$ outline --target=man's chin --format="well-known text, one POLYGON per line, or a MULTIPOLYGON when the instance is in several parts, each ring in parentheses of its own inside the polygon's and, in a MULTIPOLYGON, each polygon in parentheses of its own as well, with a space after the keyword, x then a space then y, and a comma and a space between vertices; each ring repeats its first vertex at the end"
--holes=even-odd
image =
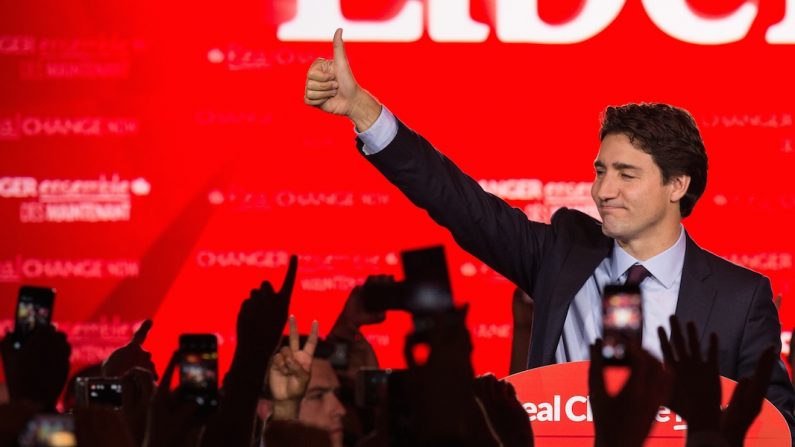
POLYGON ((618 228, 613 225, 603 223, 602 227, 602 231, 604 235, 613 239, 621 239, 621 235, 625 233, 618 228))

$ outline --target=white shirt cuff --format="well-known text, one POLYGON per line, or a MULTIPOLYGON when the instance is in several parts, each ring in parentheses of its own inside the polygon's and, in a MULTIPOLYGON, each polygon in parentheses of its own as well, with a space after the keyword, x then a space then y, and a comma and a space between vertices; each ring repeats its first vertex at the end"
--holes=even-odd
POLYGON ((398 128, 397 121, 393 114, 383 105, 382 110, 377 119, 372 126, 363 132, 359 132, 354 128, 358 136, 364 144, 362 151, 365 155, 372 155, 378 153, 391 143, 397 134, 398 128))

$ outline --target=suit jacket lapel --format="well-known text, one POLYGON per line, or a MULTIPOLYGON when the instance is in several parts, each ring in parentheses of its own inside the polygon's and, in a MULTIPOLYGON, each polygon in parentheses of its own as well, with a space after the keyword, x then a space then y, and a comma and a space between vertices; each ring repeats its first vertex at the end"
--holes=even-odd
POLYGON ((549 321, 547 343, 544 343, 543 364, 550 364, 555 362, 554 354, 559 341, 570 304, 577 293, 596 268, 611 252, 614 240, 604 237, 599 240, 595 245, 573 245, 564 260, 560 275, 552 295, 550 315, 559 317, 553 321, 549 321))
POLYGON ((703 347, 705 331, 716 297, 717 290, 709 283, 708 278, 712 273, 704 251, 694 243, 688 235, 684 262, 677 305, 675 314, 683 325, 692 320, 696 326, 699 339, 703 347))

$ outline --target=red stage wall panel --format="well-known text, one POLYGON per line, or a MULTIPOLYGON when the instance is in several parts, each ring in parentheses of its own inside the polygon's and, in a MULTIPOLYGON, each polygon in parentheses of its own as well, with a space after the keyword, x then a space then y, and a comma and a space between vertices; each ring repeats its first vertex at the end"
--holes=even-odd
MULTIPOLYGON (((795 320, 792 222, 795 217, 795 140, 792 60, 795 53, 795 0, 687 0, 401 0, 271 0, 220 2, 93 1, 53 0, 0 3, 0 288, 0 328, 10 329, 17 288, 23 283, 56 287, 55 321, 70 335, 76 364, 98 360, 130 337, 132 327, 147 317, 155 320, 147 345, 162 369, 181 332, 216 332, 221 338, 221 365, 229 365, 238 305, 263 280, 282 281, 289 253, 299 254, 300 262, 292 309, 304 331, 315 317, 326 334, 351 288, 370 274, 399 272, 399 250, 441 243, 446 245, 456 301, 470 303, 469 323, 475 343, 474 359, 477 371, 507 374, 510 348, 512 284, 457 247, 448 235, 376 173, 354 148, 352 123, 303 105, 304 74, 313 59, 330 56, 333 29, 344 24, 349 58, 359 82, 490 190, 541 221, 562 205, 593 211, 589 190, 598 143, 599 115, 606 105, 646 101, 668 102, 692 111, 702 131, 710 159, 709 184, 685 228, 704 248, 768 275, 781 298, 781 319, 787 340, 795 320)), ((384 366, 401 367, 403 338, 411 326, 407 316, 391 313, 386 323, 365 329, 384 366)))

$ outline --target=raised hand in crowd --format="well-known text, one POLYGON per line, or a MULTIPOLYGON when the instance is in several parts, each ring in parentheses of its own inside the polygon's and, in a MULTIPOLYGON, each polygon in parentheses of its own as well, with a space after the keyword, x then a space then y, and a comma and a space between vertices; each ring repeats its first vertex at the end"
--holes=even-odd
POLYGON ((339 373, 349 380, 354 380, 357 371, 364 367, 378 367, 378 361, 374 350, 361 331, 362 326, 381 323, 386 319, 385 311, 375 312, 366 310, 363 300, 363 289, 375 283, 395 282, 393 277, 385 275, 372 275, 367 277, 364 286, 356 286, 351 291, 327 338, 328 342, 344 343, 348 346, 347 353, 347 368, 339 373))
POLYGON ((142 445, 145 437, 149 410, 155 391, 155 382, 151 370, 138 367, 133 367, 122 376, 122 413, 131 433, 136 445, 142 445))
POLYGON ((125 345, 113 351, 102 364, 102 376, 107 377, 121 377, 123 384, 123 404, 122 411, 131 433, 137 445, 141 445, 145 434, 149 404, 153 396, 157 377, 156 368, 150 352, 144 350, 143 345, 153 325, 151 320, 145 319, 135 332, 131 340, 125 345))
POLYGON ((722 411, 720 406, 722 394, 718 369, 718 341, 715 335, 711 335, 706 360, 702 357, 695 325, 691 322, 687 324, 687 338, 683 335, 679 320, 673 315, 671 320, 671 338, 670 343, 661 327, 658 331, 666 367, 673 373, 673 385, 669 406, 688 422, 688 446, 711 445, 717 443, 732 446, 742 446, 748 429, 760 411, 775 360, 775 351, 772 346, 763 351, 753 377, 741 379, 737 385, 727 408, 722 411))
POLYGON ((247 447, 251 444, 259 392, 267 371, 268 363, 279 343, 287 319, 288 311, 297 272, 297 258, 294 254, 290 258, 284 281, 278 292, 269 281, 262 282, 260 288, 251 290, 249 298, 242 303, 237 320, 237 341, 231 366, 224 378, 218 411, 208 423, 202 441, 202 446, 234 446, 247 447))
POLYGON ((297 256, 292 255, 289 260, 287 271, 280 290, 276 291, 269 281, 262 282, 260 288, 251 290, 249 298, 242 303, 237 322, 237 341, 238 347, 247 351, 267 351, 267 355, 264 360, 266 364, 277 347, 281 338, 288 316, 288 311, 297 273, 298 261, 297 256))
POLYGON ((181 398, 177 392, 171 388, 171 382, 175 371, 181 357, 180 351, 174 351, 153 398, 148 414, 148 421, 143 447, 170 447, 174 446, 187 447, 193 447, 197 445, 201 427, 198 422, 198 407, 196 403, 187 401, 181 398))
POLYGON ((670 387, 670 378, 665 373, 660 363, 636 343, 628 345, 629 376, 621 389, 614 395, 608 393, 605 382, 605 364, 602 354, 602 341, 598 339, 590 348, 590 363, 588 381, 595 433, 595 447, 639 447, 643 445, 661 404, 668 394, 670 387))
POLYGON ((749 427, 756 418, 761 410, 774 365, 777 360, 776 350, 774 346, 770 346, 762 352, 754 373, 751 377, 740 379, 733 393, 728 406, 723 412, 721 420, 721 432, 730 446, 735 447, 742 446, 749 427))
POLYGON ((375 311, 367 309, 365 305, 365 293, 373 293, 373 287, 378 288, 395 284, 394 277, 387 275, 369 275, 363 285, 357 286, 352 289, 326 340, 335 347, 335 352, 345 352, 344 364, 337 357, 334 367, 341 386, 339 397, 346 410, 343 422, 346 436, 359 438, 372 428, 374 413, 357 407, 354 399, 356 387, 356 380, 357 372, 363 368, 378 368, 379 364, 375 351, 361 330, 362 326, 382 323, 386 317, 385 311, 375 311), (339 345, 343 345, 346 349, 340 350, 339 345))
POLYGON ((26 400, 39 406, 44 411, 54 411, 58 399, 68 378, 69 362, 71 347, 64 333, 56 330, 52 325, 40 325, 33 330, 26 341, 19 348, 15 347, 14 336, 8 335, 0 342, 0 346, 10 402, 16 402, 26 400))
POLYGON ((718 432, 721 416, 721 389, 718 364, 718 342, 716 334, 710 334, 709 344, 706 360, 702 355, 695 324, 691 321, 687 325, 687 341, 683 334, 677 316, 670 316, 671 336, 670 343, 663 328, 658 329, 665 366, 673 378, 671 394, 667 406, 687 421, 689 434, 710 431, 718 432))
POLYGON ((504 446, 525 446, 532 447, 534 443, 532 428, 529 422, 527 413, 517 398, 516 391, 510 383, 499 380, 492 373, 475 378, 474 391, 476 399, 488 418, 488 422, 504 446))
POLYGON ((319 58, 312 63, 308 71, 304 99, 305 103, 318 108, 328 113, 347 116, 354 122, 358 130, 363 131, 370 127, 379 116, 381 107, 377 100, 365 90, 359 86, 354 77, 349 64, 342 39, 342 29, 337 29, 333 38, 334 58, 330 60, 319 58))
POLYGON ((153 379, 157 381, 157 375, 154 363, 151 358, 151 353, 143 349, 143 344, 153 324, 151 320, 148 319, 143 321, 139 328, 136 330, 130 342, 112 352, 108 358, 103 362, 102 369, 102 373, 104 377, 121 377, 129 370, 136 367, 145 369, 151 372, 153 379))
POLYGON ((484 422, 474 399, 474 373, 471 363, 472 342, 465 324, 468 306, 444 313, 426 316, 427 320, 422 325, 425 329, 411 333, 407 337, 404 349, 408 366, 408 399, 414 418, 414 431, 420 444, 431 445, 435 443, 466 442, 473 439, 474 421, 484 422), (429 349, 427 360, 423 365, 415 355, 417 350, 423 348, 429 349))
POLYGON ((350 337, 354 335, 362 326, 381 323, 385 320, 386 316, 385 311, 371 311, 365 308, 363 294, 363 290, 368 287, 389 285, 395 283, 394 277, 390 275, 369 275, 366 279, 364 285, 354 287, 348 297, 343 308, 336 321, 332 331, 338 333, 338 335, 350 337))
POLYGON ((314 321, 309 335, 303 347, 299 347, 299 337, 295 316, 290 316, 289 346, 282 347, 280 351, 273 356, 268 376, 268 381, 273 401, 273 420, 297 420, 300 403, 306 392, 310 377, 313 356, 318 342, 318 322, 314 321))

